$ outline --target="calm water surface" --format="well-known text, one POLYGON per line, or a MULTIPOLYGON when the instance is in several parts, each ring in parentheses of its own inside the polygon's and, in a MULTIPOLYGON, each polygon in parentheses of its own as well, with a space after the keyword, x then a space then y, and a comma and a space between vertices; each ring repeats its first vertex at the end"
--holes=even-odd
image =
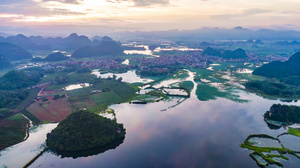
MULTIPOLYGON (((283 103, 277 100, 268 100, 253 94, 249 94, 242 91, 238 93, 242 99, 250 100, 250 102, 244 103, 237 103, 226 99, 220 98, 216 100, 206 101, 199 101, 195 94, 195 86, 191 97, 175 107, 172 107, 178 103, 179 98, 173 98, 167 101, 142 105, 124 103, 111 106, 116 112, 117 122, 123 123, 126 130, 126 134, 124 142, 115 149, 112 149, 100 154, 87 157, 71 158, 63 158, 50 152, 46 152, 33 163, 30 167, 75 167, 127 167, 125 168, 142 167, 198 167, 221 168, 225 167, 248 168, 258 167, 254 161, 249 155, 251 151, 241 148, 240 145, 250 134, 267 134, 275 137, 280 134, 287 131, 282 128, 278 130, 271 130, 264 121, 262 115, 275 103, 283 103)), ((299 138, 287 135, 281 138, 286 142, 289 143, 291 148, 299 149, 299 138)), ((289 161, 280 161, 284 166, 293 168, 299 166, 300 160, 288 155, 289 161)), ((300 103, 284 103, 288 104, 300 105, 300 103)))

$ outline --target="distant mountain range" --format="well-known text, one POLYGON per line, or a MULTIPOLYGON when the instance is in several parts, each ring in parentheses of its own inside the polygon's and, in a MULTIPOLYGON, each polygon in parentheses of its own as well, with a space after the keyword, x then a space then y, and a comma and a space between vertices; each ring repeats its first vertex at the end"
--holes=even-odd
POLYGON ((300 40, 300 31, 288 30, 278 30, 266 29, 254 30, 241 27, 237 27, 232 29, 214 28, 208 28, 189 30, 179 30, 157 31, 146 31, 124 32, 118 32, 113 35, 125 40, 128 39, 134 40, 133 39, 139 40, 137 39, 142 39, 153 40, 162 39, 176 41, 183 40, 181 41, 188 40, 186 41, 195 40, 235 40, 246 40, 250 39, 271 40, 276 40, 274 41, 283 40, 291 41, 294 40, 300 40))
POLYGON ((79 36, 75 33, 71 33, 68 37, 65 38, 59 37, 52 38, 52 37, 45 38, 41 36, 33 36, 27 37, 21 34, 19 34, 15 36, 10 36, 5 38, 0 36, 0 42, 5 42, 20 46, 21 47, 28 50, 50 50, 54 49, 67 50, 75 50, 82 47, 87 46, 92 46, 99 45, 100 43, 99 39, 102 37, 98 37, 93 40, 94 41, 90 40, 87 36, 79 36))
MULTIPOLYGON (((72 56, 76 58, 81 58, 93 56, 112 55, 123 54, 123 49, 121 43, 117 42, 106 36, 103 37, 95 36, 93 41, 86 36, 79 36, 75 33, 74 33, 65 38, 58 37, 54 38, 44 38, 40 36, 33 36, 27 37, 21 34, 14 36, 10 36, 6 38, 0 36, 0 54, 2 55, 9 61, 24 59, 28 59, 32 58, 32 54, 26 50, 43 50, 47 51, 56 50, 66 50, 70 51, 75 50, 72 56)), ((60 53, 50 55, 44 59, 40 58, 35 58, 32 60, 33 62, 46 61, 56 61, 65 60, 69 58, 64 56, 60 53)))

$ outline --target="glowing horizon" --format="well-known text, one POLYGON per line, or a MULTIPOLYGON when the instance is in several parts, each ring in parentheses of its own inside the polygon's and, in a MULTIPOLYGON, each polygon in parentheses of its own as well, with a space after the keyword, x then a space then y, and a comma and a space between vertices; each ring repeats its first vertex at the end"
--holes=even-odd
POLYGON ((0 31, 3 31, 2 27, 15 27, 31 29, 43 31, 49 31, 54 27, 57 32, 63 31, 64 27, 73 27, 79 30, 83 29, 88 32, 89 27, 97 27, 101 30, 110 31, 133 31, 137 30, 146 31, 160 30, 181 29, 198 29, 204 27, 213 27, 230 28, 238 26, 253 28, 266 28, 283 29, 300 30, 300 11, 298 8, 300 5, 300 1, 296 0, 275 0, 271 2, 264 0, 250 0, 246 1, 229 0, 225 1, 217 0, 153 0, 149 1, 145 0, 99 0, 96 2, 93 0, 15 0, 12 2, 9 0, 3 0, 0 5, 0 31))

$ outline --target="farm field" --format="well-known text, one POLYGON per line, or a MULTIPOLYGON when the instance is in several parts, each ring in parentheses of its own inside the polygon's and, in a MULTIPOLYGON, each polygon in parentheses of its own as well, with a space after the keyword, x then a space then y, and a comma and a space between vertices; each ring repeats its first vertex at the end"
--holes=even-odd
POLYGON ((52 100, 41 105, 37 101, 26 109, 40 120, 42 121, 53 122, 59 122, 66 118, 67 115, 71 113, 71 110, 69 102, 65 99, 60 99, 56 100, 52 100))

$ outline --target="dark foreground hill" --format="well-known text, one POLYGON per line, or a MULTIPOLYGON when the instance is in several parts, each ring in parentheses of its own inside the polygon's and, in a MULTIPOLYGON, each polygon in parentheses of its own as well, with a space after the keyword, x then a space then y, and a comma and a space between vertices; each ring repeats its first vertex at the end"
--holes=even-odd
POLYGON ((115 141, 116 140, 124 138, 125 134, 125 129, 123 128, 123 124, 119 124, 114 121, 109 119, 87 111, 79 111, 71 114, 56 127, 51 133, 47 134, 47 138, 46 142, 48 146, 52 149, 56 151, 79 151, 91 149, 107 145, 115 141))
POLYGON ((16 60, 24 59, 28 59, 32 58, 32 54, 30 53, 26 50, 18 46, 8 43, 0 43, 0 54, 5 56, 9 61, 16 60))
POLYGON ((298 86, 299 84, 300 86, 300 52, 296 52, 288 61, 285 62, 275 61, 268 64, 266 64, 261 67, 256 69, 253 73, 254 75, 258 75, 270 78, 276 78, 285 83, 298 86))
POLYGON ((268 64, 266 64, 261 67, 254 70, 253 74, 272 78, 279 78, 297 75, 298 77, 300 74, 300 52, 296 52, 288 61, 285 62, 275 61, 268 64))

